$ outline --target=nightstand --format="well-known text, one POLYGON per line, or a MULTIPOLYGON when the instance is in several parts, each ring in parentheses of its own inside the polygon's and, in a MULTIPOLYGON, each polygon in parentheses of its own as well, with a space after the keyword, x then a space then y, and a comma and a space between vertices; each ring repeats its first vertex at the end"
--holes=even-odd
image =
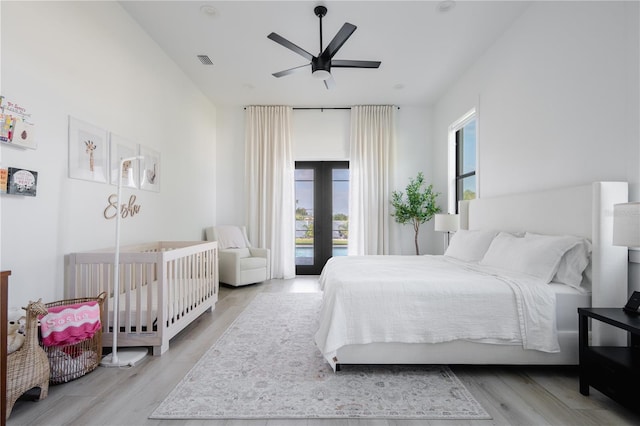
POLYGON ((629 315, 620 308, 578 308, 579 322, 579 368, 580 394, 589 395, 589 386, 593 387, 618 402, 635 410, 639 410, 638 403, 640 399, 640 316, 629 315), (590 346, 588 339, 588 318, 603 322, 627 331, 630 335, 630 345, 625 347, 599 346, 590 346))

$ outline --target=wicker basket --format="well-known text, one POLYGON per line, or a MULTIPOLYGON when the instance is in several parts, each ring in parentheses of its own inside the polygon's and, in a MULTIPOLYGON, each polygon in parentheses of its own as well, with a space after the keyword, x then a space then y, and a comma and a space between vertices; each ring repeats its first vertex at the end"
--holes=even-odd
MULTIPOLYGON (((102 357, 102 331, 100 327, 91 338, 72 345, 58 346, 44 346, 40 338, 40 343, 48 357, 50 368, 50 384, 59 384, 68 382, 83 376, 98 367, 102 357)), ((100 317, 103 318, 103 303, 107 294, 102 292, 98 297, 90 298, 79 298, 62 300, 45 304, 47 308, 58 306, 69 305, 94 301, 98 302, 100 309, 100 317)))

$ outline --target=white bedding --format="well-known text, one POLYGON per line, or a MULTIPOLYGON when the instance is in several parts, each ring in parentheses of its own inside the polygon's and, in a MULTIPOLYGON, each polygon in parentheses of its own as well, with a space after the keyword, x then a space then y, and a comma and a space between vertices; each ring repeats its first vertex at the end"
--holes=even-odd
POLYGON ((335 368, 337 350, 344 345, 379 342, 436 343, 458 340, 511 345, 520 345, 524 348, 548 352, 559 352, 556 324, 556 296, 551 286, 522 274, 516 274, 440 256, 346 256, 331 258, 319 278, 324 295, 319 328, 315 336, 316 343, 325 358, 335 368))

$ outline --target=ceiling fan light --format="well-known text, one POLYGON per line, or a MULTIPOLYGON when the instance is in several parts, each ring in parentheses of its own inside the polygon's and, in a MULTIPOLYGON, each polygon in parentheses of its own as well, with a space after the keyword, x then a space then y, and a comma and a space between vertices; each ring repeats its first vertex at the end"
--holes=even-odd
POLYGON ((322 69, 318 69, 314 71, 313 70, 312 75, 313 77, 320 80, 325 80, 327 79, 331 76, 330 72, 322 69))

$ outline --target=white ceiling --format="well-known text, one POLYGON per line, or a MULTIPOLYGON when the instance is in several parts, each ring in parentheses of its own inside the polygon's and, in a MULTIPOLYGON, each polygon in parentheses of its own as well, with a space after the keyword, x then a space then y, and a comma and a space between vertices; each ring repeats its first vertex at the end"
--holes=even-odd
POLYGON ((150 1, 121 1, 123 7, 211 101, 219 105, 256 105, 283 104, 295 106, 347 106, 361 104, 430 105, 516 20, 528 5, 526 1, 447 1, 455 6, 445 12, 440 11, 441 1, 150 1), (346 21, 356 25, 357 29, 333 59, 378 60, 382 62, 380 69, 331 69, 337 86, 327 91, 322 81, 312 78, 310 70, 278 78, 271 73, 305 64, 307 60, 267 38, 268 33, 275 32, 315 55, 320 52, 319 21, 312 9, 321 4, 327 7, 328 13, 323 19, 323 40, 325 47, 346 21), (205 54, 211 58, 213 66, 203 65, 196 56, 205 54), (202 13, 205 5, 214 7, 213 14, 202 13))

